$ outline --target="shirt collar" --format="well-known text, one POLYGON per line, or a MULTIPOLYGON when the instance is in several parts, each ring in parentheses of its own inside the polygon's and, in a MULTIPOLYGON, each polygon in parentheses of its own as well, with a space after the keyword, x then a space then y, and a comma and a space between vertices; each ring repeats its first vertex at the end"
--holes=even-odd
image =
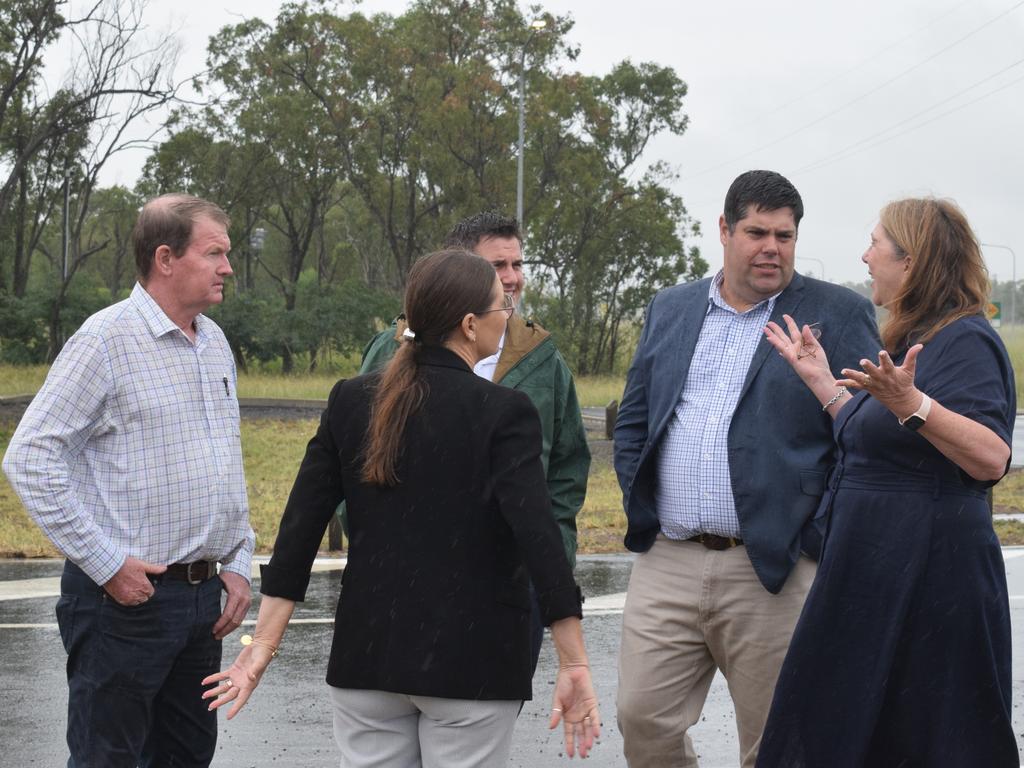
POLYGON ((775 301, 782 292, 781 291, 751 307, 743 312, 739 312, 728 304, 723 298, 720 291, 720 287, 724 279, 724 269, 720 269, 713 278, 709 287, 708 302, 707 312, 711 311, 714 306, 733 314, 740 315, 746 314, 752 311, 766 307, 769 314, 773 311, 775 301))
MULTIPOLYGON (((177 331, 185 336, 184 332, 170 319, 159 305, 150 295, 140 283, 136 282, 130 295, 130 300, 146 323, 154 337, 158 338, 177 331)), ((196 346, 207 338, 207 326, 211 321, 200 313, 194 320, 196 331, 196 346)))

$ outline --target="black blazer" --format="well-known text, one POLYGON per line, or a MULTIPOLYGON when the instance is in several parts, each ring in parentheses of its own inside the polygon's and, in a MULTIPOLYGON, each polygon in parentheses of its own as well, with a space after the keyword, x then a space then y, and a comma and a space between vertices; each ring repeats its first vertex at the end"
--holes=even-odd
POLYGON ((444 348, 421 348, 416 354, 430 391, 409 420, 397 469, 399 485, 385 488, 363 483, 358 477, 371 400, 379 373, 336 384, 316 435, 310 442, 283 515, 272 559, 262 570, 261 593, 302 601, 319 543, 340 500, 348 504, 350 549, 339 601, 326 682, 333 686, 465 699, 530 699, 531 675, 528 633, 530 610, 527 571, 537 590, 544 623, 580 614, 580 598, 552 516, 541 459, 541 428, 538 413, 525 394, 481 380, 459 357, 444 348))

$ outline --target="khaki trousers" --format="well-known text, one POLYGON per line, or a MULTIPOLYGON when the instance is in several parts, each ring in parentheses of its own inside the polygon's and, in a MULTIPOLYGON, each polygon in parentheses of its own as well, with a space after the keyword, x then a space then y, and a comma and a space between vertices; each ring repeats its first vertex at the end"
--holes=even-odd
POLYGON ((776 680, 817 566, 809 558, 801 557, 778 596, 770 594, 759 582, 743 546, 721 551, 708 550, 700 543, 670 540, 660 534, 649 551, 637 557, 632 570, 624 609, 617 703, 618 726, 623 736, 625 756, 630 768, 694 768, 699 764, 687 730, 698 721, 716 669, 720 669, 727 681, 736 712, 742 767, 753 768, 776 680))

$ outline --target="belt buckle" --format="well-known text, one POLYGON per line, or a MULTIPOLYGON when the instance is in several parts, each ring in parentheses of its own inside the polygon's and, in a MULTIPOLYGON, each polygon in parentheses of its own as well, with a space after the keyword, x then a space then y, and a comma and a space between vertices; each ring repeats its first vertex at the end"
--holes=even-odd
POLYGON ((708 549, 715 551, 723 551, 736 546, 736 541, 734 537, 725 537, 713 534, 701 533, 701 543, 708 549))
POLYGON ((186 580, 189 585, 195 586, 204 582, 208 576, 209 566, 206 561, 195 561, 186 565, 186 580), (193 566, 202 566, 204 570, 203 575, 199 578, 193 578, 193 566))

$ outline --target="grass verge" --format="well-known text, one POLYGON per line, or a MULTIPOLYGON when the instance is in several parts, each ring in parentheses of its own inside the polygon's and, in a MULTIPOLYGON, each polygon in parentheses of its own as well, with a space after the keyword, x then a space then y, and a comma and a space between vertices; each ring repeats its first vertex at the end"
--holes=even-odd
POLYGON ((576 377, 575 382, 578 398, 582 407, 606 407, 611 400, 621 402, 625 381, 625 375, 593 375, 576 377))
MULTIPOLYGON (((243 451, 248 487, 252 524, 257 536, 257 551, 267 553, 272 548, 280 516, 308 441, 316 427, 317 421, 246 420, 242 424, 243 451)), ((593 460, 585 504, 578 518, 580 553, 621 552, 626 520, 621 507, 621 495, 611 463, 611 446, 606 440, 592 443, 593 460)), ((28 517, 4 476, 0 473, 0 557, 30 557, 53 556, 59 554, 28 517)), ((1024 470, 1013 470, 995 489, 996 512, 1024 512, 1024 470)), ((1024 545, 1024 523, 997 519, 994 527, 1004 545, 1024 545)), ((0 455, 5 451, 14 429, 14 423, 0 421, 0 455)))

